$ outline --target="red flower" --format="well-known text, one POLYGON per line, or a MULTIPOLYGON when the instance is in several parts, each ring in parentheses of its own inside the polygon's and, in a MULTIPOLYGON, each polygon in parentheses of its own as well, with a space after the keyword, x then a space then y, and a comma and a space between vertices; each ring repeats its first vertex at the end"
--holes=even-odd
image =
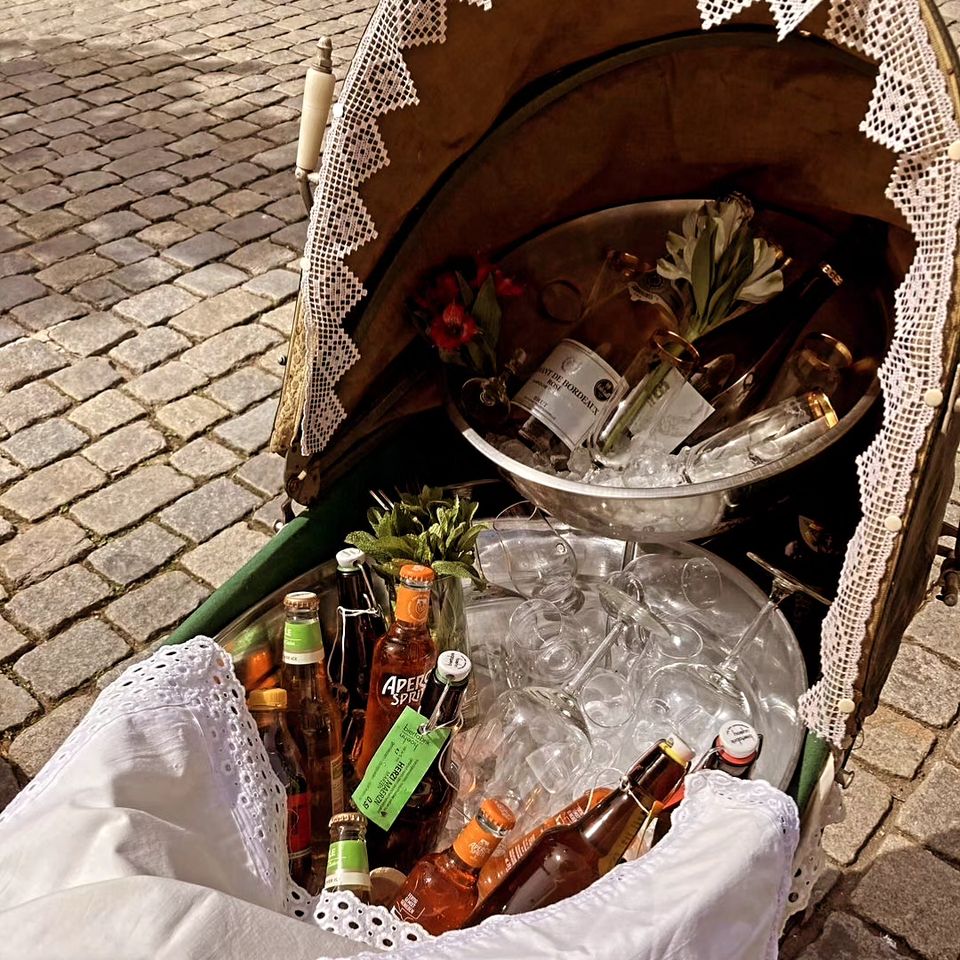
POLYGON ((478 329, 475 319, 466 310, 461 304, 454 302, 448 304, 441 315, 435 317, 427 330, 427 334, 440 350, 453 351, 468 343, 476 336, 478 329))
POLYGON ((415 301, 421 306, 432 312, 440 311, 449 304, 459 299, 460 289, 456 276, 452 271, 444 271, 433 276, 425 287, 415 297, 415 301))
POLYGON ((493 274, 495 294, 499 297, 510 298, 520 296, 523 292, 523 287, 513 279, 504 275, 502 271, 486 260, 478 260, 476 273, 473 285, 478 291, 489 275, 493 274))

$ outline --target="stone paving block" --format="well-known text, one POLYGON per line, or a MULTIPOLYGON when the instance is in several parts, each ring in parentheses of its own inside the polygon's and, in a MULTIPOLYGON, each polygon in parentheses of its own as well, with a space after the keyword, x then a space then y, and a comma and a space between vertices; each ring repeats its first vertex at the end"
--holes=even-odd
POLYGON ((287 223, 294 223, 302 218, 304 209, 301 199, 297 196, 287 196, 270 204, 265 208, 266 212, 282 220, 287 223))
POLYGON ((83 282, 110 272, 116 267, 112 262, 95 254, 88 253, 72 257, 40 271, 36 276, 41 282, 59 292, 64 293, 83 282))
POLYGON ((110 595, 110 588, 100 577, 78 564, 73 564, 54 573, 44 580, 21 590, 8 602, 5 613, 16 624, 41 637, 48 637, 69 620, 85 612, 110 595))
POLYGON ((143 423, 134 423, 119 429, 93 444, 83 451, 83 455, 106 473, 114 475, 124 472, 133 466, 165 450, 167 445, 164 437, 160 432, 143 423))
POLYGON ((267 300, 242 290, 233 289, 204 300, 171 320, 169 325, 196 339, 206 339, 231 327, 237 326, 262 312, 268 305, 267 300))
POLYGON ((843 822, 827 825, 823 835, 823 847, 831 858, 844 865, 850 864, 881 822, 892 804, 892 797, 888 788, 878 779, 857 766, 852 782, 844 794, 845 816, 843 822))
POLYGON ((197 303, 197 298, 176 286, 164 284, 130 298, 119 303, 113 308, 115 312, 144 326, 154 326, 188 309, 197 303))
POLYGON ((222 224, 228 219, 227 215, 211 206, 196 206, 176 214, 176 220, 186 225, 198 233, 212 230, 222 224))
POLYGON ((36 520, 78 497, 99 487, 106 479, 104 474, 79 456, 57 462, 32 473, 8 489, 0 498, 0 505, 27 520, 36 520))
POLYGON ((133 338, 123 342, 108 353, 111 359, 123 365, 135 373, 141 373, 180 353, 190 346, 190 341, 179 333, 166 327, 153 327, 133 338))
POLYGON ((86 401, 69 414, 69 419, 95 436, 101 436, 145 413, 143 408, 129 397, 115 389, 110 389, 86 401))
POLYGON ((66 321, 50 329, 50 338, 71 353, 81 356, 87 356, 107 350, 128 336, 133 330, 131 325, 108 313, 96 313, 72 320, 66 321))
POLYGON ((96 698, 92 695, 80 695, 60 705, 17 736, 10 748, 9 758, 20 767, 27 776, 34 777, 42 767, 87 713, 96 698))
POLYGON ((129 293, 138 293, 165 282, 177 275, 181 271, 177 267, 159 257, 151 257, 136 263, 131 264, 113 272, 109 279, 129 293))
POLYGON ((230 289, 245 281, 248 276, 242 271, 222 263, 212 263, 198 269, 180 277, 175 281, 177 285, 198 296, 211 297, 230 289))
POLYGON ((191 237, 195 231, 188 227, 173 220, 157 222, 145 228, 138 233, 136 237, 157 248, 165 248, 171 246, 191 237))
POLYGON ((0 423, 9 433, 14 433, 40 420, 52 417, 70 406, 69 400, 61 393, 45 382, 40 381, 31 383, 12 392, 0 397, 0 423))
POLYGON ((936 738, 927 728, 890 710, 881 707, 864 722, 864 742, 853 752, 857 758, 885 772, 907 779, 912 778, 933 746, 936 738))
POLYGON ((0 444, 0 450, 24 467, 29 470, 44 466, 77 450, 89 440, 86 435, 61 417, 55 417, 33 425, 18 432, 0 444))
POLYGON ((266 195, 247 189, 231 191, 213 201, 213 205, 231 217, 238 217, 259 209, 269 202, 270 198, 266 195))
POLYGON ((264 176, 265 169, 248 162, 241 162, 211 173, 212 177, 225 183, 234 188, 239 188, 264 176))
POLYGON ((905 643, 901 647, 881 695, 881 701, 927 724, 938 727, 946 726, 956 716, 960 703, 960 672, 933 654, 913 644, 905 643))
POLYGON ((99 170, 88 170, 73 175, 62 181, 62 185, 76 194, 87 194, 119 182, 119 178, 115 175, 99 170))
POLYGON ((73 198, 74 194, 61 186, 46 184, 15 197, 10 198, 10 203, 14 206, 29 214, 40 212, 51 207, 58 206, 73 198))
POLYGON ((122 185, 114 185, 74 199, 65 204, 64 209, 68 212, 86 220, 91 220, 130 204, 140 198, 138 194, 122 185))
POLYGON ((948 740, 946 747, 946 756, 955 763, 960 764, 960 727, 956 727, 948 740))
POLYGON ((295 295, 299 289, 300 279, 299 273, 288 270, 275 269, 258 276, 246 283, 242 289, 266 298, 274 304, 278 303, 295 295))
POLYGON ((80 173, 92 171, 100 168, 108 162, 108 158, 94 151, 82 151, 63 157, 46 165, 47 169, 61 176, 68 177, 80 173))
POLYGON ((221 424, 212 432, 216 438, 247 455, 252 455, 268 443, 273 426, 277 405, 277 399, 268 399, 245 413, 221 424))
POLYGON ((0 618, 0 661, 8 660, 26 650, 32 645, 31 641, 6 621, 0 618))
POLYGON ((236 249, 237 245, 234 241, 215 233, 205 231, 164 251, 163 255, 176 264, 186 269, 192 269, 225 255, 236 249))
POLYGON ((227 258, 226 262, 254 275, 259 275, 289 262, 298 256, 294 251, 284 246, 267 241, 260 242, 245 245, 227 258))
POLYGON ((203 397, 189 395, 160 407, 156 412, 156 420, 164 427, 185 439, 189 439, 203 432, 227 415, 225 410, 214 402, 203 397))
POLYGON ((119 538, 111 541, 88 556, 87 561, 97 572, 118 585, 124 586, 144 577, 163 565, 174 556, 185 543, 182 539, 152 523, 148 522, 119 538))
POLYGON ((181 472, 199 481, 205 481, 225 472, 240 463, 240 459, 231 451, 205 438, 199 438, 187 444, 175 453, 170 459, 171 465, 181 472))
POLYGON ((148 244, 130 237, 127 237, 112 241, 97 248, 96 253, 119 264, 126 265, 136 263, 153 255, 154 251, 148 244))
POLYGON ((957 930, 960 925, 960 871, 939 860, 926 849, 910 845, 903 837, 891 836, 886 839, 850 898, 854 910, 870 922, 905 939, 910 946, 929 960, 957 960, 957 930))
POLYGON ((173 195, 192 204, 200 204, 207 203, 224 193, 228 189, 225 184, 207 178, 203 178, 170 190, 173 195))
POLYGON ((95 242, 89 237, 76 231, 68 231, 32 245, 25 250, 38 264, 48 266, 85 252, 94 246, 95 242))
POLYGON ((951 609, 941 602, 934 600, 926 603, 916 616, 906 631, 905 636, 910 640, 950 658, 955 664, 960 665, 960 637, 956 628, 956 622, 950 618, 951 609))
POLYGON ((207 377, 198 370, 180 361, 172 361, 134 378, 123 387, 141 402, 151 405, 169 402, 197 390, 208 382, 207 377))
POLYGON ((38 331, 54 325, 62 321, 83 315, 87 310, 86 306, 69 297, 57 294, 50 295, 19 305, 13 309, 12 313, 23 326, 32 331, 38 331))
POLYGON ((71 295, 91 305, 94 309, 102 311, 108 309, 126 296, 126 292, 118 286, 112 283, 108 277, 101 277, 83 283, 72 289, 71 295))
POLYGON ((277 454, 265 451, 247 461, 235 474, 236 478, 247 484, 264 497, 272 497, 284 490, 284 477, 285 461, 283 457, 277 454))
POLYGON ((263 238, 280 229, 284 226, 283 222, 262 212, 253 212, 231 221, 218 228, 218 233, 235 241, 239 244, 243 244, 263 238))
POLYGON ((32 689, 48 700, 58 699, 102 671, 107 669, 130 652, 129 646, 120 636, 99 620, 91 619, 76 624, 57 636, 39 645, 20 658, 14 665, 14 672, 29 684, 32 689))
POLYGON ((164 220, 173 216, 186 208, 186 204, 170 195, 162 195, 145 198, 131 205, 131 209, 138 215, 150 221, 157 221, 164 220))
POLYGON ((39 704, 28 692, 0 673, 0 733, 21 724, 39 708, 39 704))
POLYGON ((116 384, 122 379, 107 359, 102 357, 90 357, 55 373, 48 379, 77 402, 85 400, 116 384))
POLYGON ((244 523, 239 523, 221 532, 212 539, 188 552, 182 559, 183 566, 190 572, 213 587, 218 589, 224 583, 268 542, 270 538, 263 533, 250 529, 244 523))
POLYGON ((17 251, 12 253, 8 253, 0 255, 0 277, 6 277, 28 272, 34 268, 34 261, 22 251, 17 251))
POLYGON ((898 814, 896 824, 904 832, 914 837, 933 851, 955 860, 960 859, 960 769, 949 763, 938 761, 932 767, 919 787, 909 796, 898 814))
POLYGON ((204 542, 216 533, 250 513, 260 504, 262 499, 225 477, 212 481, 180 499, 176 504, 163 510, 159 516, 160 521, 176 532, 197 543, 204 542))
MULTIPOLYGON (((109 213, 79 227, 81 231, 89 235, 99 244, 104 244, 108 242, 138 231, 149 225, 149 220, 129 210, 109 213)), ((145 203, 150 201, 141 201, 145 203)))
POLYGON ((0 316, 0 346, 17 340, 26 335, 27 331, 22 327, 15 323, 7 316, 0 316))
POLYGON ((211 384, 204 393, 233 413, 240 413, 254 403, 273 395, 280 388, 280 380, 261 370, 254 367, 245 367, 211 384))
POLYGON ((18 793, 20 788, 19 783, 10 765, 4 760, 0 760, 0 813, 5 809, 18 793))
POLYGON ((0 279, 0 311, 6 311, 20 304, 40 298, 50 293, 43 283, 37 281, 34 277, 27 275, 21 275, 0 279))
POLYGON ((224 331, 185 352, 181 359, 201 370, 210 377, 220 376, 241 362, 261 353, 281 339, 276 332, 256 324, 249 324, 224 331))
POLYGON ((72 508, 71 516, 96 534, 106 535, 116 532, 150 515, 160 507, 179 497, 193 486, 189 480, 168 467, 160 465, 148 465, 101 491, 86 498, 72 508))
POLYGON ((831 913, 819 938, 815 941, 800 955, 799 960, 872 960, 897 960, 904 956, 883 936, 875 933, 857 918, 845 913, 831 913))
POLYGON ((82 529, 65 517, 55 516, 41 523, 31 526, 0 547, 0 573, 15 588, 31 583, 71 563, 86 552, 92 544, 82 529))
POLYGON ((106 617, 138 642, 146 642, 163 630, 174 626, 191 613, 210 593, 209 589, 203 586, 181 571, 172 571, 157 576, 141 587, 131 590, 106 608, 106 617))
POLYGON ((297 257, 303 254, 306 238, 307 222, 304 220, 298 223, 288 226, 274 233, 271 238, 273 242, 289 247, 296 252, 297 257))
POLYGON ((25 238, 21 234, 38 241, 54 235, 65 230, 79 222, 78 218, 62 210, 53 209, 39 213, 18 221, 17 226, 17 232, 0 227, 0 249, 8 249, 12 246, 19 246, 25 238), (18 238, 16 243, 3 242, 5 238, 12 236, 18 238))

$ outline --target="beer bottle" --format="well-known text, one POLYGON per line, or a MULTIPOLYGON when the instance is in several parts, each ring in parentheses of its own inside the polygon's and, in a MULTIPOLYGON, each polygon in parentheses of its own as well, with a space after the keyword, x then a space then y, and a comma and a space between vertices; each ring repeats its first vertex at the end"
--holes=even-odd
POLYGON ((647 827, 682 778, 693 753, 678 737, 670 741, 659 741, 636 765, 618 788, 572 825, 555 827, 542 835, 502 882, 479 906, 470 919, 471 925, 493 915, 522 913, 550 905, 581 891, 613 868, 639 832, 647 827))
POLYGON ((371 885, 365 836, 367 819, 359 812, 345 812, 334 815, 330 820, 330 843, 326 867, 326 874, 323 890, 332 892, 349 891, 364 903, 370 903, 371 885))
POLYGON ((586 812, 594 807, 613 792, 610 788, 596 787, 541 823, 512 843, 506 846, 506 850, 498 851, 490 857, 481 872, 478 885, 481 899, 485 897, 496 887, 542 835, 554 827, 573 824, 580 820, 586 812))
POLYGON ((284 602, 286 618, 284 628, 282 677, 290 702, 290 729, 303 753, 311 797, 314 869, 309 891, 315 894, 324 876, 328 836, 325 826, 332 815, 344 810, 343 769, 340 735, 340 715, 327 682, 322 634, 318 618, 319 602, 317 595, 311 592, 295 592, 287 595, 284 602))
POLYGON ((288 703, 287 692, 282 688, 254 690, 248 697, 248 706, 256 723, 272 768, 286 791, 287 799, 287 844, 289 868, 291 879, 302 886, 307 885, 311 864, 311 812, 308 785, 301 754, 286 724, 285 715, 288 703))
MULTIPOLYGON (((371 831, 368 842, 372 862, 377 866, 392 866, 406 874, 423 854, 435 849, 439 835, 446 821, 456 791, 457 773, 449 751, 449 740, 427 769, 417 787, 397 816, 389 831, 384 831, 378 827, 371 831)), ((472 669, 470 658, 460 652, 451 650, 441 653, 425 687, 419 710, 433 728, 454 727, 459 720, 463 697, 472 669)))
POLYGON ((400 920, 417 923, 433 935, 460 928, 471 914, 479 898, 478 881, 481 870, 504 836, 515 824, 515 816, 506 805, 495 799, 487 799, 481 804, 478 814, 464 827, 451 846, 440 852, 427 855, 416 863, 398 895, 392 911, 400 920))
POLYGON ((427 624, 430 606, 431 589, 435 576, 431 568, 417 564, 407 564, 401 567, 394 622, 376 642, 371 665, 370 688, 366 706, 362 747, 356 765, 356 775, 361 778, 377 749, 405 707, 418 708, 429 673, 436 660, 437 652, 427 624))
POLYGON ((337 552, 338 634, 327 659, 327 674, 342 717, 341 734, 345 764, 344 780, 352 790, 358 780, 353 769, 362 744, 364 714, 369 692, 371 662, 376 641, 385 632, 385 625, 372 593, 362 561, 364 554, 354 547, 337 552))

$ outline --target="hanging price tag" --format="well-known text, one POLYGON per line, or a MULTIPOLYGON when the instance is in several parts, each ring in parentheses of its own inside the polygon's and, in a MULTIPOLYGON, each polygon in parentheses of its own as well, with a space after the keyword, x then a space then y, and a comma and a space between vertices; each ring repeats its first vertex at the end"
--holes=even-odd
POLYGON ((371 760, 361 782, 352 796, 356 809, 384 830, 389 830, 401 810, 417 788, 430 765, 440 752, 450 733, 449 728, 439 728, 423 734, 419 730, 428 720, 410 707, 405 707, 371 760))

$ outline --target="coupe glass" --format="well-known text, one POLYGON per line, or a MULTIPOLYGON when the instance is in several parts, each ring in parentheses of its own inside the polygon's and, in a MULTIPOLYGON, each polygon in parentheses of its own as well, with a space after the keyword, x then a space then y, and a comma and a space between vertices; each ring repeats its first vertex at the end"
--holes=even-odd
POLYGON ((561 686, 573 677, 582 663, 590 642, 590 633, 574 614, 564 613, 555 603, 542 599, 532 599, 519 604, 510 617, 503 654, 507 682, 513 689, 530 685, 561 686))

